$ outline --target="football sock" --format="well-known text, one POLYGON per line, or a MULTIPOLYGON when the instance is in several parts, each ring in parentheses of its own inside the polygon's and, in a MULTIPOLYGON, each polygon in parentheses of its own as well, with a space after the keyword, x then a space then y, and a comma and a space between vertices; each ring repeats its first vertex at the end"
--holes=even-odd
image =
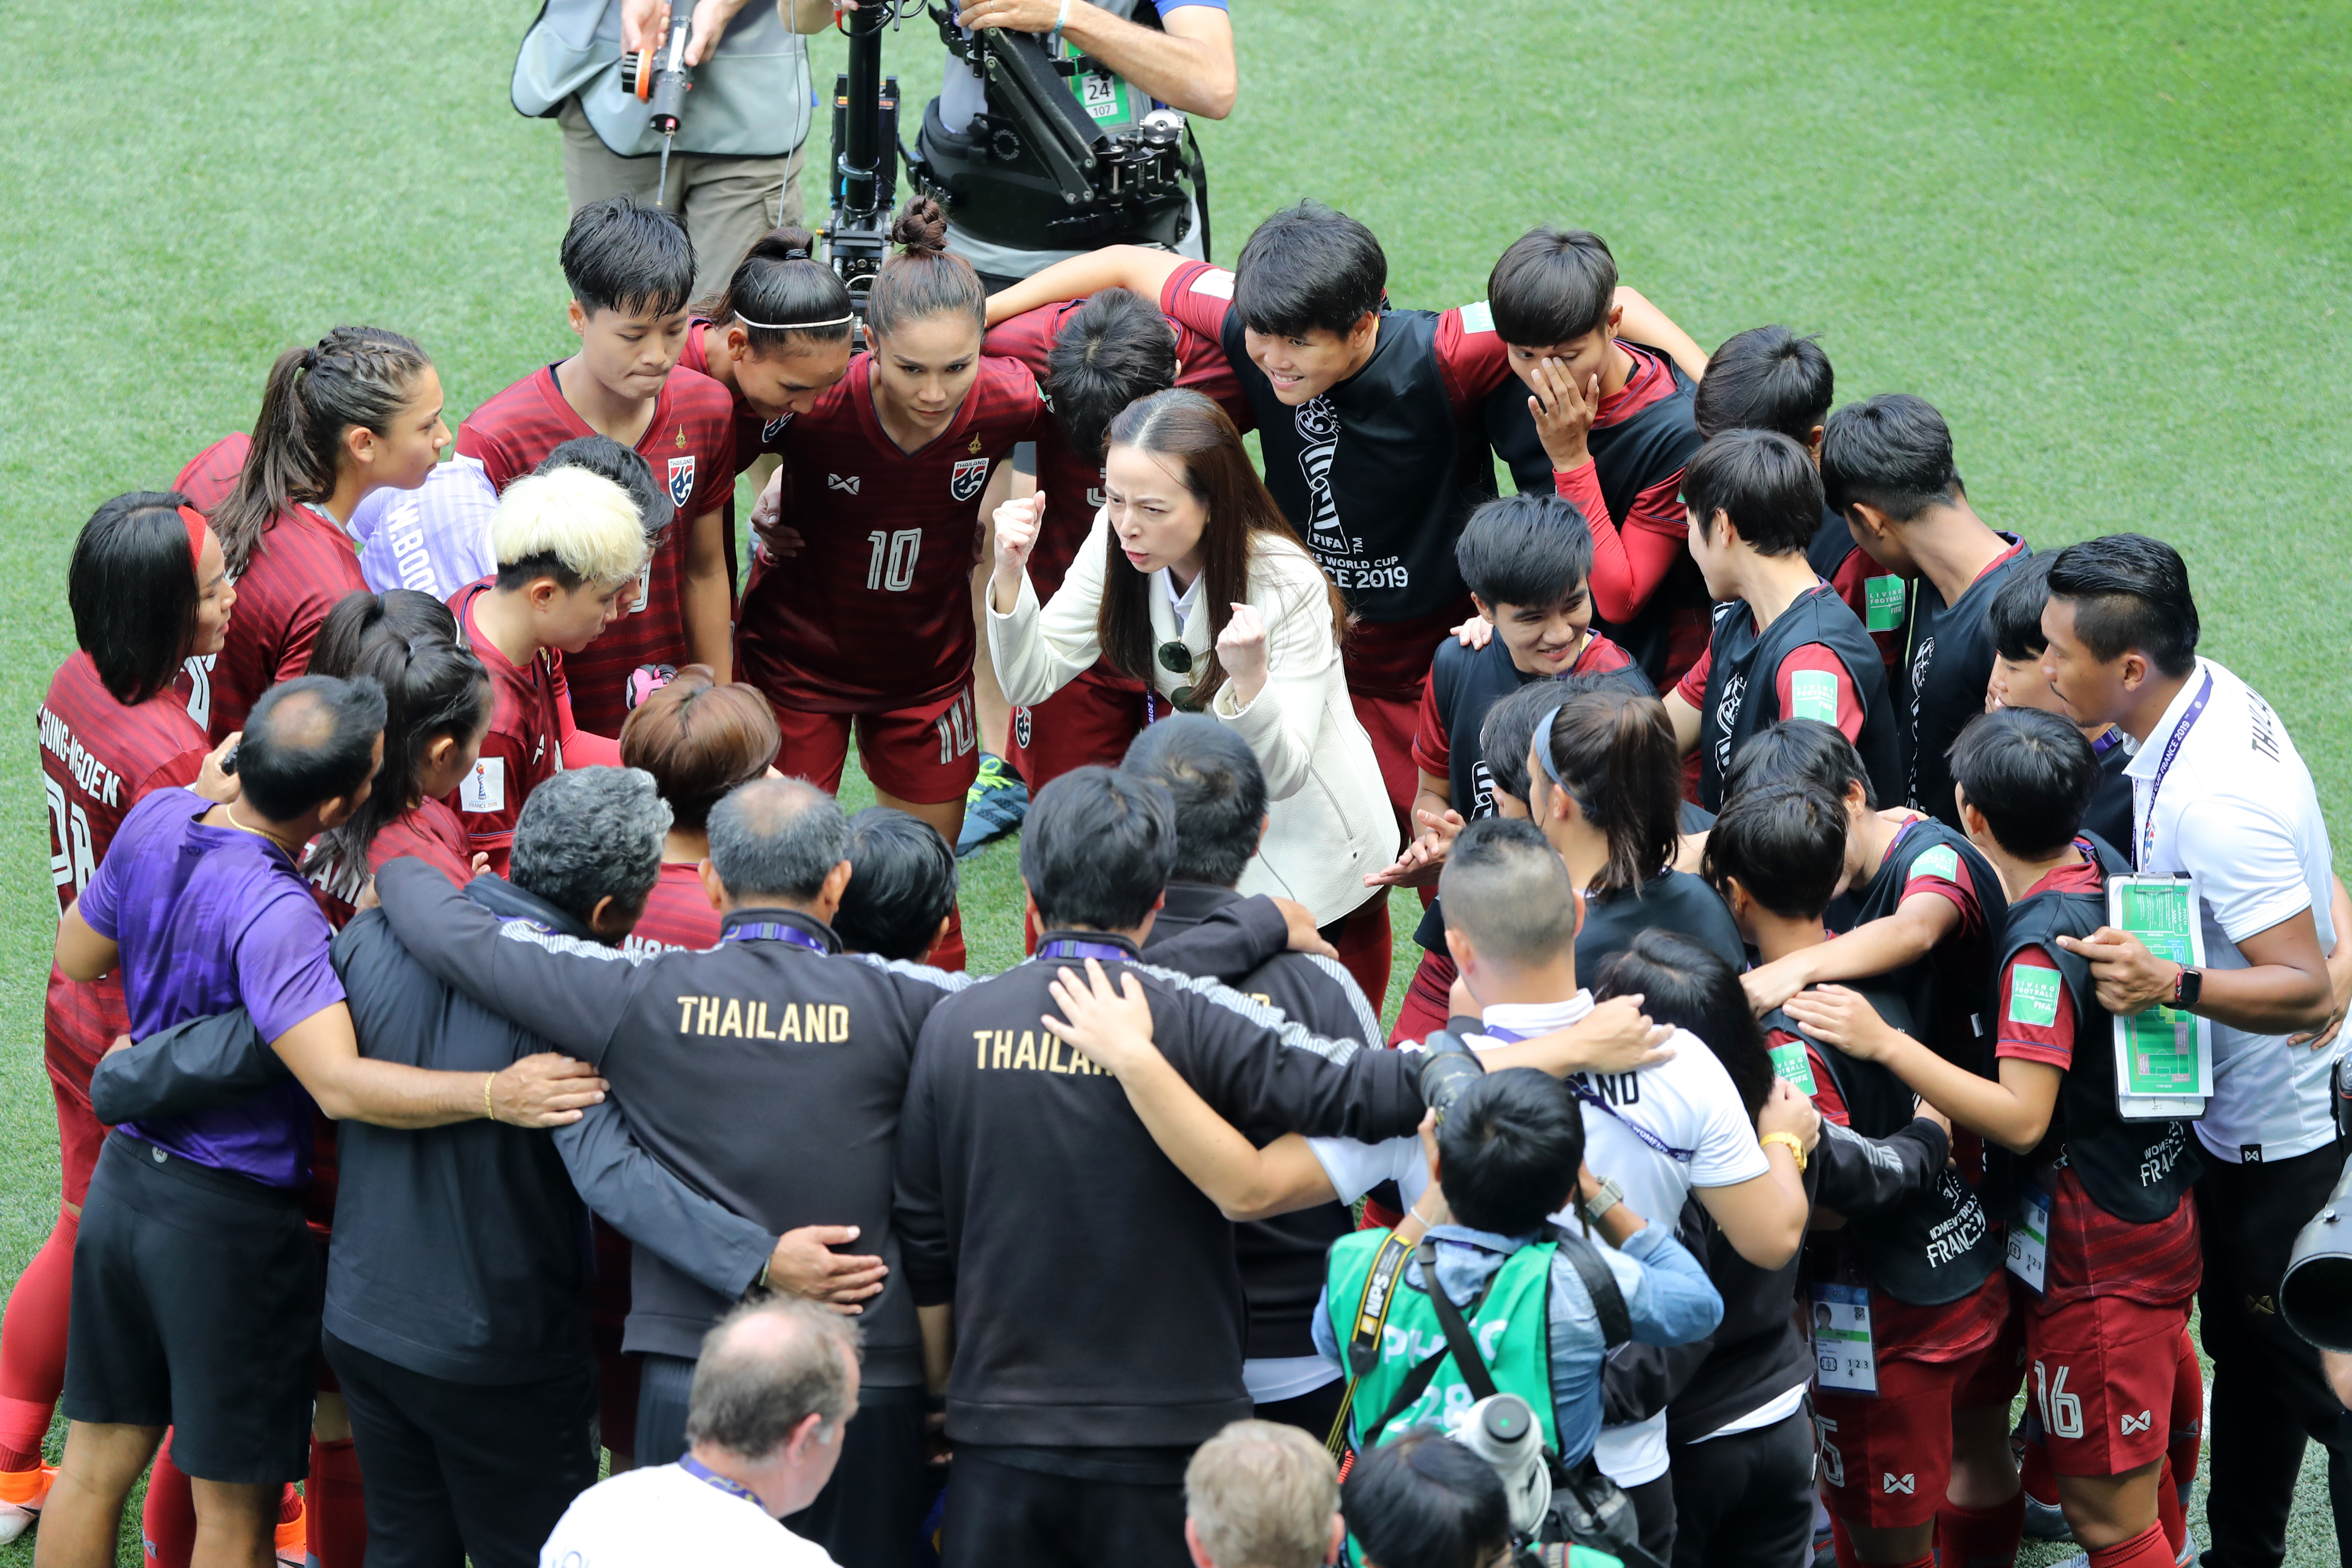
POLYGON ((62 1384, 70 1298, 72 1254, 79 1227, 74 1217, 61 1210, 54 1227, 12 1289, 0 1325, 0 1471, 21 1472, 37 1468, 42 1462, 42 1447, 62 1384))
POLYGON ((1966 1510, 1946 1501, 1936 1519, 1941 1568, 2013 1568, 2021 1536, 2025 1500, 2021 1489, 2004 1502, 1984 1510, 1966 1510))
POLYGON ((2088 1553, 2089 1568, 2174 1568, 2175 1550, 2166 1542, 2161 1524, 2151 1524, 2148 1528, 2130 1540, 2115 1545, 2093 1550, 2088 1553))
POLYGON ((352 1440, 323 1442, 313 1437, 310 1476, 305 1489, 310 1563, 316 1568, 362 1568, 366 1544, 367 1529, 359 1464, 352 1440))
POLYGON ((302 1517, 304 1507, 302 1495, 294 1483, 287 1483, 282 1489, 280 1508, 278 1518, 280 1524, 289 1523, 302 1517))
POLYGON ((171 1438, 168 1433, 153 1461, 149 1477, 142 1511, 142 1534, 148 1568, 187 1568, 193 1555, 196 1525, 190 1481, 171 1459, 171 1438))

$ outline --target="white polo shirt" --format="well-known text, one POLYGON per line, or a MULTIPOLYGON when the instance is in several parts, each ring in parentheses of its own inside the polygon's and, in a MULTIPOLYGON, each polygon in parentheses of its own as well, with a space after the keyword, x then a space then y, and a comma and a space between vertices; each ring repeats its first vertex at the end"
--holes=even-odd
MULTIPOLYGON (((2333 952, 2331 847, 2312 780, 2282 721, 2261 696, 2214 661, 2202 658, 2125 771, 2134 783, 2135 862, 2152 874, 2194 873, 2200 879, 2201 924, 2209 970, 2249 968, 2236 943, 2310 910, 2323 953, 2333 952), (2189 726, 2167 771, 2164 754, 2184 724, 2189 726), (2189 715, 2210 679, 2210 694, 2192 723, 2189 715)), ((2276 1161, 2320 1149, 2334 1139, 2330 1076, 2344 1042, 2318 1050, 2214 1022, 2211 1026, 2217 1089, 2196 1130, 2208 1152, 2222 1162, 2276 1161)))
POLYGON ((601 1482, 574 1500, 541 1551, 540 1568, 671 1568, 675 1564, 725 1564, 731 1568, 837 1568, 822 1546, 792 1532, 752 1502, 715 1487, 674 1464, 632 1470, 601 1482))

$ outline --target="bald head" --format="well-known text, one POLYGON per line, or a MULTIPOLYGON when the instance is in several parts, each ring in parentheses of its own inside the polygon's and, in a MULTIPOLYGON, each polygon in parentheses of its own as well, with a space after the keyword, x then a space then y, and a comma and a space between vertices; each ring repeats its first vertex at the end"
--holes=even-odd
POLYGON ((708 827, 711 865, 730 898, 739 902, 769 900, 804 904, 819 896, 828 877, 847 856, 849 826, 835 798, 801 779, 758 779, 736 788, 710 811, 708 827))
POLYGON ((322 676, 307 676, 278 684, 264 693, 248 716, 236 754, 243 797, 267 821, 292 822, 336 799, 355 802, 376 771, 376 744, 385 722, 386 702, 379 684, 366 676, 346 680, 322 676))
POLYGON ((830 1439, 855 1411, 858 1339, 850 1321, 805 1300, 779 1296, 739 1307, 706 1335, 692 1382, 686 1433, 689 1444, 711 1444, 754 1463, 772 1457, 809 1415, 818 1416, 819 1434, 830 1439))
POLYGON ((1449 850, 1440 886, 1448 929, 1460 931, 1484 958, 1522 969, 1549 964, 1574 945, 1577 923, 1575 888, 1558 853, 1530 820, 1493 817, 1473 822, 1457 836, 1449 850))

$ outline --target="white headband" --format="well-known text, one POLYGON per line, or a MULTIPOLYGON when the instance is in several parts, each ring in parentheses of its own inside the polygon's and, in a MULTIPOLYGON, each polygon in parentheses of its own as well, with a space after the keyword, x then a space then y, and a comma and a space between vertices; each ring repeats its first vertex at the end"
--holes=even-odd
POLYGON ((748 327, 760 330, 781 331, 809 330, 852 323, 856 319, 854 313, 829 320, 784 323, 768 323, 753 321, 739 312, 737 319, 748 327))

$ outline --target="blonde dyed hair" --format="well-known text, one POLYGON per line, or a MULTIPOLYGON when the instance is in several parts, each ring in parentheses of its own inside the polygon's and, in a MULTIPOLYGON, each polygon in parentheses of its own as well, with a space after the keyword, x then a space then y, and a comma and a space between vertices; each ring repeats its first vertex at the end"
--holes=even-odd
POLYGON ((1242 1420, 1230 1425, 1197 1450, 1187 1467, 1184 1482, 1188 1510, 1202 1547, 1218 1568, 1322 1568, 1330 1542, 1332 1520, 1340 1508, 1336 1463, 1322 1447, 1298 1428, 1258 1420, 1242 1420))
POLYGON ((583 468, 568 467, 516 479, 501 495, 491 523, 492 542, 504 579, 515 567, 526 564, 567 579, 566 588, 583 583, 611 584, 635 576, 645 563, 649 549, 638 509, 620 485, 583 468))

